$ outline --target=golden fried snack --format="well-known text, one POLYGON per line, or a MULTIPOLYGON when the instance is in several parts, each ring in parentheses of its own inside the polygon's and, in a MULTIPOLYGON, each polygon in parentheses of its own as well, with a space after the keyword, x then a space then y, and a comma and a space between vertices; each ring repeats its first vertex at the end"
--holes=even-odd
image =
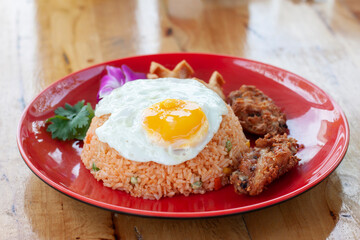
POLYGON ((214 71, 209 80, 209 84, 204 81, 200 79, 196 78, 193 79, 195 79, 202 83, 207 87, 215 92, 225 101, 226 98, 223 92, 223 90, 222 86, 225 82, 225 81, 220 73, 216 71, 214 71))
POLYGON ((183 79, 192 77, 194 73, 194 71, 190 65, 184 60, 179 63, 176 66, 172 71, 160 64, 155 62, 151 62, 151 64, 149 74, 147 74, 147 78, 151 79, 162 78, 171 77, 183 79))
POLYGON ((150 70, 147 76, 148 79, 152 79, 161 78, 171 77, 183 79, 188 78, 193 78, 197 80, 202 83, 210 89, 214 91, 224 100, 226 99, 223 91, 222 86, 225 82, 221 74, 216 71, 214 71, 210 78, 209 83, 197 78, 193 77, 194 71, 190 65, 184 60, 175 66, 174 70, 169 70, 169 69, 160 64, 155 62, 151 62, 150 70))
POLYGON ((270 183, 284 174, 297 165, 300 160, 299 158, 295 156, 299 148, 299 146, 294 138, 288 138, 286 132, 285 134, 273 136, 267 133, 264 138, 260 138, 256 140, 254 148, 251 148, 251 151, 246 154, 239 164, 238 170, 232 173, 232 175, 230 179, 232 184, 234 184, 235 191, 240 194, 257 195, 261 193, 270 183))
POLYGON ((228 101, 236 115, 239 119, 242 126, 245 130, 251 133, 258 135, 264 135, 268 133, 275 135, 275 134, 279 134, 288 133, 288 128, 286 124, 286 118, 285 114, 281 112, 280 108, 267 96, 261 91, 254 86, 248 85, 242 85, 239 90, 233 91, 228 95, 228 101))

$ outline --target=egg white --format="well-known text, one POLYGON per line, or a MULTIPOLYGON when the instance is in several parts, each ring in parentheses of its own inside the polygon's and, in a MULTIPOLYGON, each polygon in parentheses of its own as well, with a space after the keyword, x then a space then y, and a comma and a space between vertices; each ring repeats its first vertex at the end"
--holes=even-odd
POLYGON ((152 161, 160 164, 169 165, 176 165, 196 157, 212 138, 217 131, 222 120, 222 115, 227 114, 227 110, 226 103, 214 92, 196 80, 190 79, 163 78, 152 80, 148 79, 132 81, 127 83, 121 87, 116 89, 110 94, 101 100, 96 107, 95 114, 98 117, 107 114, 111 114, 108 120, 100 127, 96 129, 96 134, 101 142, 108 143, 108 145, 118 151, 120 155, 130 160, 140 162, 145 162, 152 161), (209 124, 208 131, 203 141, 195 146, 179 149, 174 149, 170 146, 166 147, 161 146, 153 142, 149 139, 145 130, 142 126, 142 114, 145 109, 156 103, 166 99, 178 99, 196 102, 201 108, 207 117, 209 124))

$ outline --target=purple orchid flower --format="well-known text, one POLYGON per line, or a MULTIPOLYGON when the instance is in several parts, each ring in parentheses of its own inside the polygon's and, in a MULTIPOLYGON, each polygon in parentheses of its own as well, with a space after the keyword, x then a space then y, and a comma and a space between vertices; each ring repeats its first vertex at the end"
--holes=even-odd
POLYGON ((123 85, 128 82, 131 81, 139 79, 146 79, 146 74, 132 71, 127 65, 122 65, 121 68, 114 67, 110 66, 106 66, 107 73, 108 74, 103 77, 102 78, 100 82, 100 88, 97 95, 97 100, 99 101, 105 96, 109 94, 115 89, 122 86, 123 85))

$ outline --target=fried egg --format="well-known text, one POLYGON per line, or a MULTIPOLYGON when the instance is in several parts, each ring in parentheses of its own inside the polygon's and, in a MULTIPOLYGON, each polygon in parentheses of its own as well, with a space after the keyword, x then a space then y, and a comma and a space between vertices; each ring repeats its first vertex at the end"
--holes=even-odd
POLYGON ((96 107, 95 115, 99 117, 107 114, 111 114, 108 120, 100 127, 96 129, 96 134, 100 140, 116 150, 122 156, 132 161, 143 162, 151 161, 166 165, 176 165, 196 157, 212 138, 219 128, 223 115, 227 115, 226 103, 214 92, 196 80, 189 79, 163 78, 151 80, 147 79, 129 82, 114 91, 100 101, 96 107))

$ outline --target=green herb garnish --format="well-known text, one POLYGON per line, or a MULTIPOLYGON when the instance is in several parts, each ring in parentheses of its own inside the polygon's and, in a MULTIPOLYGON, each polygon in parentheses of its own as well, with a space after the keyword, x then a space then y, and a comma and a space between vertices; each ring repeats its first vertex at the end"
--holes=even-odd
POLYGON ((194 190, 200 189, 202 185, 202 182, 200 181, 199 181, 192 183, 191 186, 194 190))
POLYGON ((73 106, 69 104, 65 103, 65 108, 60 107, 55 110, 55 115, 46 121, 52 123, 47 127, 47 131, 51 132, 53 140, 56 138, 64 141, 74 139, 83 140, 90 125, 91 121, 94 116, 94 111, 89 103, 86 105, 84 105, 84 99, 73 106))
POLYGON ((227 152, 231 152, 230 151, 232 148, 232 144, 230 140, 229 139, 226 143, 225 148, 226 146, 227 152))
POLYGON ((94 162, 92 165, 92 170, 96 172, 100 170, 98 167, 97 168, 94 162))

